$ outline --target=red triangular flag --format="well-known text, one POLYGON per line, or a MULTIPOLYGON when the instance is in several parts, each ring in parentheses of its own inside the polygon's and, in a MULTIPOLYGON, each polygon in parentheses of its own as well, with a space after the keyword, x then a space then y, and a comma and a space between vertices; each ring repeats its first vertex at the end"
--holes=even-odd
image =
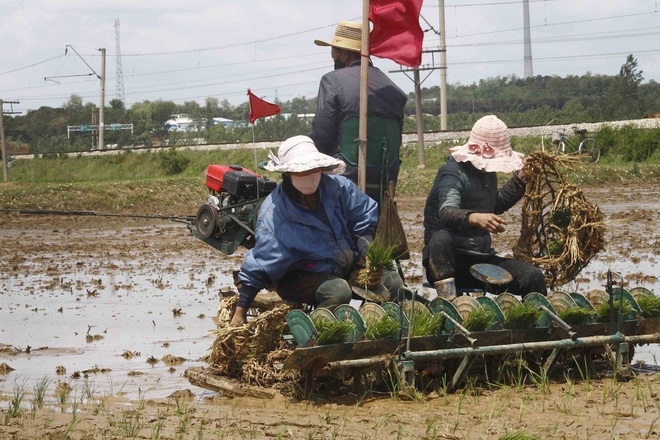
POLYGON ((369 35, 369 49, 370 55, 390 59, 400 64, 410 67, 417 67, 421 64, 422 52, 423 32, 419 24, 419 18, 423 0, 371 0, 369 20, 373 23, 373 29, 369 35))
POLYGON ((274 104, 268 102, 263 100, 252 93, 249 88, 247 91, 249 98, 250 109, 249 120, 250 123, 254 123, 255 120, 262 117, 271 116, 280 113, 281 109, 278 105, 274 104))

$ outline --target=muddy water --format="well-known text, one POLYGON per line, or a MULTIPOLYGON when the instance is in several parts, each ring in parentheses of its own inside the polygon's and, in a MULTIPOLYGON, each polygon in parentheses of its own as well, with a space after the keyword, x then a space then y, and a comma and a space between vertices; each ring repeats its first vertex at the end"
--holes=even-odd
MULTIPOLYGON (((232 289, 231 272, 240 265, 245 251, 239 250, 234 256, 226 256, 190 236, 184 225, 170 223, 138 224, 101 223, 97 220, 27 219, 19 218, 0 221, 0 364, 4 363, 15 370, 0 376, 0 389, 6 395, 19 386, 31 391, 33 386, 44 379, 50 381, 50 390, 59 382, 66 382, 73 387, 72 395, 123 396, 129 399, 166 397, 176 390, 189 388, 198 396, 207 392, 190 384, 182 375, 189 366, 205 365, 203 359, 214 341, 212 317, 216 314, 219 292, 232 289), (167 356, 183 359, 182 363, 166 363, 167 356)), ((656 188, 641 188, 631 196, 612 201, 607 190, 595 194, 606 217, 608 247, 584 269, 576 282, 561 289, 584 292, 595 289, 604 290, 608 269, 619 274, 628 287, 642 286, 660 294, 660 241, 657 230, 660 208, 656 188)), ((421 200, 399 202, 412 252, 412 259, 403 262, 404 273, 411 287, 422 292, 421 249, 421 200)), ((660 354, 657 344, 637 347, 635 359, 656 364, 660 354)), ((497 249, 511 249, 516 230, 497 238, 497 249)))
MULTIPOLYGON (((191 250, 179 252, 176 241, 186 242, 194 249, 197 245, 181 226, 155 225, 153 230, 142 228, 124 228, 105 230, 85 229, 69 233, 65 245, 56 239, 52 231, 30 231, 32 243, 23 256, 16 248, 0 281, 0 360, 15 370, 0 377, 0 387, 11 390, 17 384, 32 384, 47 378, 54 383, 67 381, 79 393, 91 389, 102 395, 125 395, 134 399, 140 394, 146 397, 163 397, 178 389, 191 387, 182 374, 187 367, 201 364, 213 341, 210 331, 215 327, 210 317, 216 314, 219 290, 231 283, 231 278, 203 260, 211 257, 204 245, 200 246, 201 263, 191 250), (162 241, 159 236, 172 234, 170 246, 162 241), (128 242, 136 243, 125 251, 120 250, 128 242), (170 357, 181 358, 184 362, 168 362, 170 357)), ((2 244, 15 243, 27 237, 5 231, 2 244)))

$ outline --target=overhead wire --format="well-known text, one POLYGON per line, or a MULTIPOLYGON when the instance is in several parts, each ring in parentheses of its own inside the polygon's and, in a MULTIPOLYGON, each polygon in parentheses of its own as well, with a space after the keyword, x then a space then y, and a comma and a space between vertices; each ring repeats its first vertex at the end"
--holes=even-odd
MULTIPOLYGON (((122 57, 148 57, 162 55, 178 55, 214 51, 257 44, 269 41, 279 40, 325 29, 335 25, 328 25, 256 40, 234 43, 220 46, 172 51, 122 54, 122 57)), ((185 86, 149 89, 151 88, 135 89, 125 94, 134 95, 141 93, 154 93, 168 91, 188 90, 203 87, 210 87, 231 84, 248 79, 254 81, 296 74, 301 72, 318 70, 322 68, 319 64, 317 68, 274 74, 272 69, 268 69, 268 74, 247 78, 244 73, 237 74, 241 79, 210 82, 203 80, 198 81, 198 85, 191 83, 185 86)), ((290 57, 269 58, 228 64, 204 65, 159 71, 134 73, 124 78, 134 78, 222 68, 234 65, 255 65, 259 63, 313 56, 300 54, 290 57)), ((642 36, 655 35, 659 32, 641 32, 625 33, 629 30, 623 30, 618 34, 603 35, 597 34, 567 35, 534 39, 536 44, 577 41, 587 41, 618 38, 632 38, 642 36)), ((450 43, 446 47, 472 47, 502 45, 523 44, 519 41, 512 41, 464 43, 451 43, 452 39, 476 36, 491 35, 519 30, 523 28, 506 29, 466 34, 454 37, 448 37, 450 43)), ((559 23, 546 24, 542 27, 552 26, 569 25, 605 20, 635 17, 649 13, 640 13, 575 20, 559 23)), ((535 57, 535 61, 570 59, 577 58, 606 58, 612 56, 618 56, 620 52, 615 53, 593 54, 574 56, 564 56, 545 58, 535 57)), ((456 5, 461 7, 492 6, 498 6, 519 3, 518 1, 510 1, 475 3, 456 5)), ((481 60, 477 62, 452 62, 453 65, 466 65, 478 63, 517 63, 521 60, 497 60, 485 61, 481 60)), ((43 61, 5 72, 0 73, 2 75, 34 67, 62 57, 62 54, 43 61)), ((638 53, 655 53, 656 50, 632 51, 638 53)), ((39 98, 21 98, 27 100, 50 99, 43 97, 39 98)), ((92 81, 67 82, 67 84, 86 83, 92 81)), ((437 33, 423 16, 422 18, 436 34, 437 33)), ((224 95, 238 94, 244 92, 229 92, 224 95)), ((94 55, 98 56, 98 49, 94 49, 94 55)), ((529 0, 533 2, 540 2, 545 0, 529 0)), ((46 87, 54 87, 57 85, 50 84, 46 87)), ((26 90, 22 88, 8 91, 26 90)), ((179 78, 176 84, 180 84, 179 78)), ((39 88, 36 86, 29 89, 39 88)), ((59 97, 51 99, 62 99, 59 97)))

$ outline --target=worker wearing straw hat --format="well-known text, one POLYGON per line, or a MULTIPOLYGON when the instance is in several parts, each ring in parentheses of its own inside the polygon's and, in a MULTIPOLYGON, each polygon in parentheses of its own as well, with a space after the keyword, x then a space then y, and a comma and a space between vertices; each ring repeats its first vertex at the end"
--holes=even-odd
MULTIPOLYGON (((239 297, 231 325, 241 325, 246 322, 247 312, 258 291, 272 287, 284 300, 321 307, 348 303, 352 298, 352 288, 347 281, 360 262, 364 260, 376 226, 378 209, 376 202, 363 193, 354 183, 340 175, 345 167, 342 161, 319 152, 308 136, 294 136, 284 141, 279 148, 277 156, 270 152, 266 170, 282 173, 282 182, 264 201, 259 210, 255 233, 255 246, 249 250, 239 272, 239 297)), ((393 298, 403 284, 397 270, 390 270, 383 274, 380 281, 393 298)))
POLYGON ((426 203, 424 214, 424 234, 423 265, 426 270, 427 280, 435 286, 440 296, 455 296, 455 286, 483 288, 483 283, 475 279, 470 272, 470 266, 479 263, 494 264, 508 271, 514 280, 501 286, 491 286, 496 294, 504 291, 523 296, 530 292, 547 293, 542 271, 528 263, 498 256, 492 247, 492 234, 503 232, 507 223, 500 215, 515 205, 524 195, 527 178, 521 154, 512 150, 507 125, 493 114, 478 120, 473 126, 468 142, 464 145, 452 148, 450 157, 439 169, 426 203), (512 177, 498 190, 497 183, 497 172, 513 173, 512 177))
MULTIPOLYGON (((336 157, 341 158, 339 141, 341 124, 348 116, 359 116, 362 24, 349 21, 341 21, 337 26, 332 39, 328 41, 318 39, 314 41, 315 45, 330 47, 335 70, 324 75, 321 79, 317 99, 317 106, 310 135, 320 152, 336 157)), ((368 98, 367 111, 368 116, 376 115, 398 121, 402 130, 403 125, 404 107, 407 101, 407 95, 397 86, 379 69, 369 61, 368 80, 368 98)), ((368 169, 366 177, 368 186, 367 194, 380 203, 380 190, 376 184, 371 190, 371 182, 381 183, 381 169, 368 169)), ((387 169, 388 180, 397 182, 400 163, 397 159, 394 164, 387 169)), ((347 170, 344 175, 357 183, 357 167, 347 162, 347 170)))

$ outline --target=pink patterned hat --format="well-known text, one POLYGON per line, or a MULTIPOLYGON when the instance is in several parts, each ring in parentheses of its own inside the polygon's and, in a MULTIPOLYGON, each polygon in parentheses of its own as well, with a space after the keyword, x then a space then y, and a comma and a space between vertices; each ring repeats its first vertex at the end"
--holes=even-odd
POLYGON ((499 172, 508 173, 521 169, 523 165, 522 159, 525 155, 512 150, 509 133, 506 124, 494 115, 489 115, 481 118, 474 124, 467 144, 450 149, 452 157, 458 162, 469 162, 478 169, 488 172, 499 172))

